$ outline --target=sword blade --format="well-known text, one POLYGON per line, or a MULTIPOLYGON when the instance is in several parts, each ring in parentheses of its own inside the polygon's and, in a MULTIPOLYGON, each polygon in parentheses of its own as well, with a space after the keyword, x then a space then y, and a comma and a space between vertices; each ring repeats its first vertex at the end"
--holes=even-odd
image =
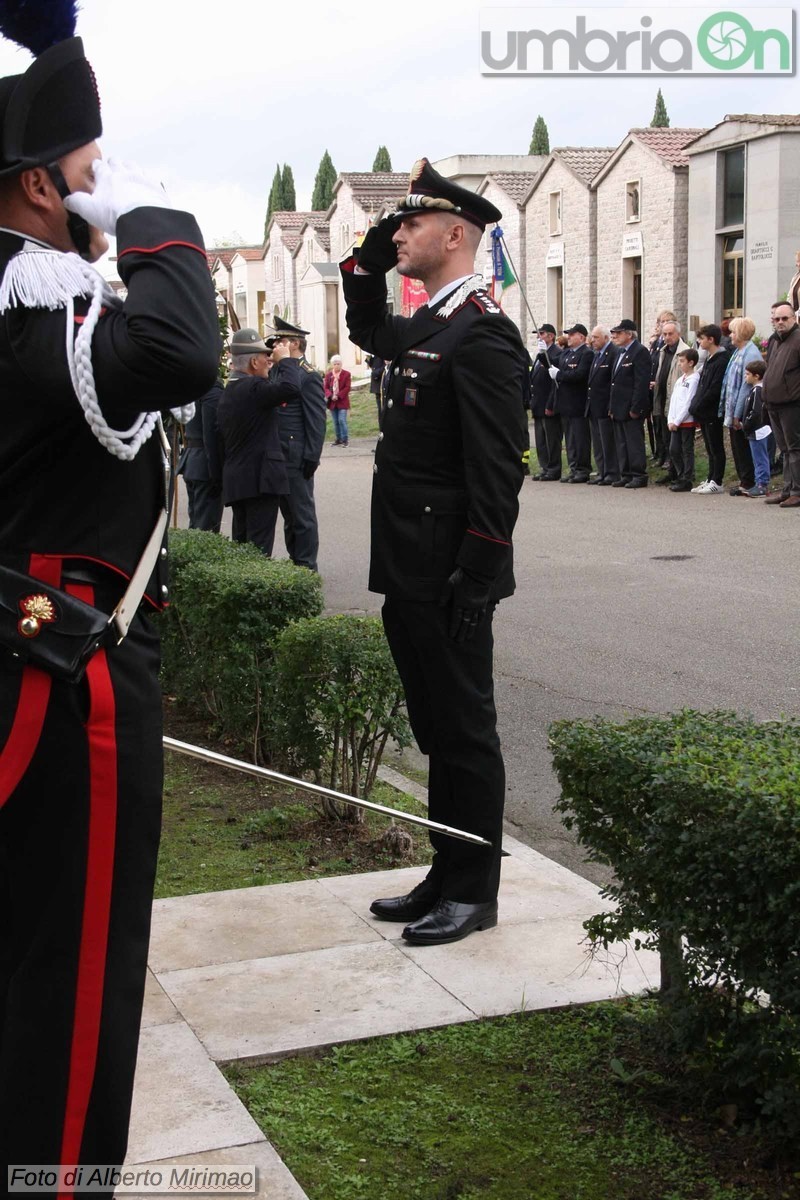
POLYGON ((163 742, 165 748, 181 754, 218 765, 273 782, 291 786, 318 796, 332 798, 352 806, 379 813, 405 823, 419 826, 476 845, 491 846, 492 843, 474 834, 437 822, 359 798, 307 781, 298 779, 231 757, 165 736, 163 742))

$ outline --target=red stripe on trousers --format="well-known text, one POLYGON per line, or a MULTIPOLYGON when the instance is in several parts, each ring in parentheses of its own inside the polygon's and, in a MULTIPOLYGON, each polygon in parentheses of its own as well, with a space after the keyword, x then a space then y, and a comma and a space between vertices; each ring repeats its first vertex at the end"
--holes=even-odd
MULTIPOLYGON (((87 729, 89 757, 89 809, 85 890, 68 1084, 60 1162, 66 1166, 79 1163, 86 1118, 95 1076, 102 1010, 113 879, 117 805, 117 758, 114 691, 105 650, 100 650, 90 659, 86 673, 90 698, 90 708, 87 729)), ((70 593, 92 605, 94 596, 92 586, 74 584, 66 588, 70 593)), ((71 1196, 74 1189, 70 1187, 58 1191, 59 1200, 71 1196)))
MULTIPOLYGON (((7 741, 0 754, 0 809, 5 804, 20 782, 29 766, 40 740, 51 689, 52 679, 48 673, 32 666, 24 666, 15 716, 7 741)), ((30 555, 29 573, 44 584, 58 588, 61 576, 61 560, 30 555)))

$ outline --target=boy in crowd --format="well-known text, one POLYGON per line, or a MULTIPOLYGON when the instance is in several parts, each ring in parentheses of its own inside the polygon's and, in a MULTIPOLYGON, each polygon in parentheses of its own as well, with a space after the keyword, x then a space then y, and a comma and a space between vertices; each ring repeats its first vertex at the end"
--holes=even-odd
POLYGON ((669 485, 672 492, 691 492, 694 474, 694 442, 697 425, 690 413, 690 406, 699 382, 699 376, 695 369, 699 357, 697 349, 690 347, 678 352, 678 359, 680 374, 674 385, 670 398, 667 419, 668 429, 670 433, 669 455, 675 475, 675 481, 669 485))
POLYGON ((738 425, 747 437, 754 465, 755 483, 746 493, 751 499, 766 496, 769 488, 770 470, 769 440, 771 428, 762 404, 762 380, 767 367, 764 359, 756 359, 747 364, 745 371, 745 380, 751 390, 746 397, 743 415, 738 425))

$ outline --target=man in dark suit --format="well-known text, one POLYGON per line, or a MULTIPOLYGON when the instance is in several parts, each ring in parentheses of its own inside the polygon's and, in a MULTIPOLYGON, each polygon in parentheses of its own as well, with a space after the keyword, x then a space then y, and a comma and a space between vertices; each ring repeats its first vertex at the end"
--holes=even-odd
POLYGON ((598 325, 591 331, 590 340, 593 356, 588 378, 586 415, 589 419, 597 474, 588 482, 604 486, 610 486, 619 479, 619 470, 612 422, 609 417, 610 394, 613 368, 617 355, 617 351, 611 340, 609 332, 606 327, 598 325))
POLYGON ((531 477, 538 481, 554 481, 561 479, 562 463, 562 430, 560 417, 553 413, 555 385, 549 374, 550 367, 559 365, 562 351, 555 341, 556 329, 550 324, 543 324, 539 330, 538 344, 530 379, 531 396, 530 404, 534 425, 534 433, 539 472, 531 477))
POLYGON ((307 332, 276 315, 274 319, 275 332, 280 340, 275 344, 288 346, 291 357, 299 363, 299 392, 278 413, 281 445, 288 474, 289 492, 280 496, 280 509, 284 518, 284 535, 287 551, 294 564, 316 571, 319 539, 314 493, 314 474, 319 466, 327 428, 327 411, 322 378, 305 357, 307 332))
POLYGON ((644 426, 651 404, 650 386, 652 366, 649 350, 638 341, 636 325, 631 319, 622 319, 610 332, 619 353, 612 368, 612 379, 609 404, 609 414, 613 422, 620 477, 612 486, 632 489, 646 487, 648 482, 644 426))
POLYGON ((233 509, 232 537, 234 541, 253 543, 269 557, 272 553, 280 497, 288 495, 290 486, 279 437, 277 410, 279 406, 299 397, 299 363, 290 357, 288 346, 279 342, 271 349, 254 329, 241 329, 234 334, 230 346, 233 370, 219 406, 219 424, 224 444, 223 501, 233 509))
POLYGON ((386 406, 373 472, 370 589, 386 595, 382 614, 387 637, 404 686, 412 728, 422 751, 429 755, 429 809, 431 818, 481 836, 492 843, 489 848, 433 833, 434 858, 427 878, 408 895, 375 901, 370 910, 381 919, 404 922, 403 938, 415 944, 443 944, 496 924, 505 782, 494 704, 492 618, 496 603, 514 591, 511 537, 516 520, 527 440, 524 401, 528 388, 529 359, 517 329, 488 295, 473 265, 486 223, 502 215, 488 200, 440 176, 424 158, 412 170, 409 196, 400 202, 397 213, 369 229, 358 254, 341 264, 349 329, 354 342, 390 362, 386 406), (393 317, 387 308, 386 272, 395 266, 402 276, 421 278, 431 299, 410 318, 393 317))
POLYGON ((591 351, 586 344, 587 330, 583 324, 577 323, 565 331, 568 341, 567 349, 562 353, 558 366, 551 367, 549 373, 556 386, 554 411, 561 421, 564 431, 569 473, 561 482, 574 483, 588 483, 591 471, 591 446, 589 421, 586 415, 588 378, 593 359, 591 351))
POLYGON ((218 424, 218 404, 224 389, 223 383, 218 380, 195 404, 195 414, 185 427, 184 447, 179 460, 176 473, 183 476, 188 498, 189 528, 219 533, 223 508, 222 493, 222 450, 218 424))

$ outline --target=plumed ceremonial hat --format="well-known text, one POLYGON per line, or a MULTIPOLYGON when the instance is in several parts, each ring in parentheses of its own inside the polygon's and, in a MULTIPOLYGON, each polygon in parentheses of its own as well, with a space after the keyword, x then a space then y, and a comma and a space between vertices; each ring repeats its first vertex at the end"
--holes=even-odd
POLYGON ((292 337, 296 338, 309 336, 309 331, 300 328, 290 323, 277 315, 273 319, 273 328, 278 335, 282 337, 292 337))
POLYGON ((93 71, 85 57, 81 39, 74 36, 76 4, 56 0, 0 0, 0 34, 34 53, 36 59, 23 74, 9 76, 0 80, 0 177, 11 176, 36 165, 48 165, 72 151, 97 139, 102 133, 99 96, 93 71))
POLYGON ((267 353, 270 349, 256 329, 249 328, 241 328, 234 333, 229 344, 229 351, 234 356, 254 355, 260 353, 267 353))
POLYGON ((435 170, 427 158, 421 158, 412 168, 409 184, 409 194, 397 204, 397 216, 430 211, 447 212, 461 216, 483 230, 487 224, 500 221, 502 214, 497 208, 482 196, 447 179, 435 170))

